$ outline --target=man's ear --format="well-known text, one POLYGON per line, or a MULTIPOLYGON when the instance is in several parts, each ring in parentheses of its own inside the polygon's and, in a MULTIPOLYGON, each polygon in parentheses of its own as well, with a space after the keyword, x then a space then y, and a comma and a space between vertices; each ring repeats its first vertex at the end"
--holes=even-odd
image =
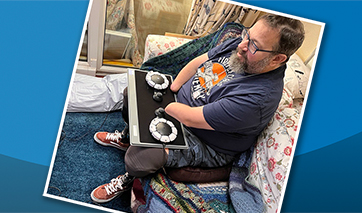
POLYGON ((272 65, 279 65, 281 64, 287 60, 287 56, 284 54, 277 54, 279 55, 275 55, 272 61, 271 60, 272 65))

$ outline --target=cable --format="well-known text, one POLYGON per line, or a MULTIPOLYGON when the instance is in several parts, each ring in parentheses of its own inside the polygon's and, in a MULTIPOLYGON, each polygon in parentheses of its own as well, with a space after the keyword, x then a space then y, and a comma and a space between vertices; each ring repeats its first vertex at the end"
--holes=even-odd
POLYGON ((56 196, 60 196, 62 192, 61 191, 59 188, 53 186, 49 186, 48 189, 51 188, 55 189, 59 191, 59 194, 56 196))
MULTIPOLYGON (((164 157, 165 165, 167 162, 167 153, 165 149, 166 149, 166 144, 164 143, 162 143, 163 148, 164 152, 164 157)), ((162 168, 163 172, 167 175, 166 169, 165 168, 163 164, 162 168)))

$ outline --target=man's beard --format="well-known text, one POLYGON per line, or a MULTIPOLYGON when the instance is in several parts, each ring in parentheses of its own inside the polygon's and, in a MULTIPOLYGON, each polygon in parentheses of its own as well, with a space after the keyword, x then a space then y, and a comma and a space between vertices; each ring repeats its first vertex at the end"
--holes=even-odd
POLYGON ((244 73, 251 74, 260 74, 269 63, 272 56, 268 57, 265 58, 259 61, 251 62, 249 62, 247 58, 246 53, 239 49, 239 46, 236 50, 232 51, 232 53, 229 59, 229 66, 235 73, 240 74, 246 74, 244 73), (239 54, 245 59, 242 61, 237 54, 237 52, 241 53, 239 54))

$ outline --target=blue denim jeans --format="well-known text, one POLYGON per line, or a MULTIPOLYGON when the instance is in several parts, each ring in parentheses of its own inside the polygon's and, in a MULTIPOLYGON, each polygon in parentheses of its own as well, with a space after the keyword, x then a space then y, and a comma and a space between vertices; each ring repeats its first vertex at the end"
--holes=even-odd
POLYGON ((188 143, 189 147, 188 149, 170 149, 167 161, 164 167, 169 167, 178 168, 187 166, 200 167, 219 167, 227 165, 231 163, 236 158, 232 156, 218 152, 217 152, 207 145, 199 140, 192 132, 185 128, 185 138, 188 143))

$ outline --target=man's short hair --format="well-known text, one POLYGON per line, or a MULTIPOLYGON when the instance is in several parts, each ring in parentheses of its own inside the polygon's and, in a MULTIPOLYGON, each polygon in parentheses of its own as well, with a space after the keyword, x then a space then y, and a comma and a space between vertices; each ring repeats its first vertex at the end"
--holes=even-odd
POLYGON ((305 32, 304 30, 304 26, 302 22, 298 20, 285 17, 272 14, 266 14, 259 19, 264 20, 266 24, 275 29, 278 29, 280 36, 279 45, 274 47, 273 50, 285 54, 288 58, 297 51, 302 44, 304 40, 304 36, 305 32))

